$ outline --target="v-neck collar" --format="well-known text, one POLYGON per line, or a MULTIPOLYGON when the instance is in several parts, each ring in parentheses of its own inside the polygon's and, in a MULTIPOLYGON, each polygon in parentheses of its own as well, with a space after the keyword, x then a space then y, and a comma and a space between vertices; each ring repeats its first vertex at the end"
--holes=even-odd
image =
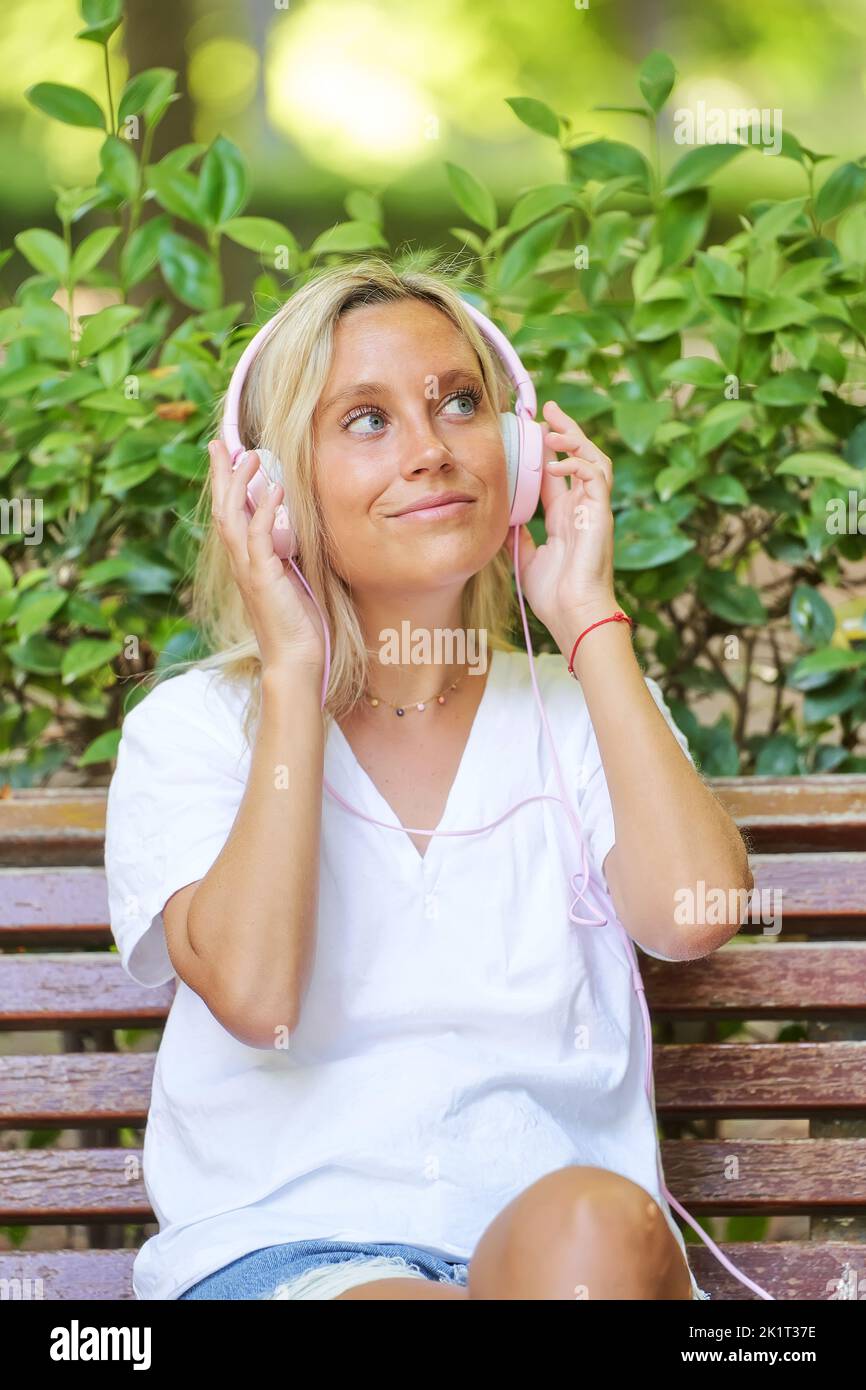
MULTIPOLYGON (((361 788, 368 806, 360 805, 358 810, 365 810, 390 826, 400 826, 402 834, 379 825, 374 828, 394 843, 396 852, 417 870, 429 870, 434 858, 438 863, 443 837, 439 834, 432 835, 422 857, 393 808, 383 795, 359 761, 351 745, 336 720, 332 720, 329 738, 334 738, 334 747, 353 782, 361 788)), ((487 726, 492 716, 491 707, 509 652, 498 648, 491 648, 485 687, 474 716, 458 767, 449 790, 442 816, 434 829, 438 832, 448 829, 454 806, 459 800, 468 781, 479 747, 483 745, 487 726)), ((345 800, 354 801, 350 793, 345 800)))

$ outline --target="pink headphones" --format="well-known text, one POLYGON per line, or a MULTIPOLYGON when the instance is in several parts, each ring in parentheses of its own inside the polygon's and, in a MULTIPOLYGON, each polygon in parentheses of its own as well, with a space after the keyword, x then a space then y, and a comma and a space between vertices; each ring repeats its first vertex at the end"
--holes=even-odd
MULTIPOLYGON (((510 500, 510 527, 519 526, 532 518, 539 502, 543 456, 543 426, 535 420, 537 404, 533 383, 515 351, 502 332, 482 313, 464 299, 462 303, 502 361, 517 392, 515 412, 500 412, 500 423, 504 445, 510 500)), ((276 326, 279 314, 266 323, 249 342, 235 368, 228 387, 222 421, 222 437, 231 455, 234 470, 246 450, 240 439, 238 428, 242 388, 251 364, 276 326)), ((282 482, 279 460, 268 449, 257 449, 262 466, 249 482, 247 489, 247 510, 251 516, 267 490, 268 480, 282 482)), ((281 558, 293 560, 298 554, 297 541, 286 506, 282 504, 277 510, 273 532, 274 549, 281 558)))

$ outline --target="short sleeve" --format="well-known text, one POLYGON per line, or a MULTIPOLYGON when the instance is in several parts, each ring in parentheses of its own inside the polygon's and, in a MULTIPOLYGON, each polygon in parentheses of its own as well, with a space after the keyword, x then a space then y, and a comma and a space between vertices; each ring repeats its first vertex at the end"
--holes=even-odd
MULTIPOLYGON (((606 883, 603 867, 604 860, 615 843, 615 830, 612 804, 595 733, 590 723, 589 733, 582 768, 579 808, 583 830, 593 862, 606 883)), ((686 737, 676 724, 655 679, 643 676, 648 689, 687 758, 695 765, 686 737)), ((641 946, 641 950, 659 959, 667 960, 671 959, 641 946)))
POLYGON ((247 771, 243 758, 245 743, 240 719, 233 719, 231 708, 217 691, 215 674, 198 667, 156 685, 125 717, 106 805, 105 866, 110 925, 124 968, 133 980, 145 986, 159 986, 176 977, 165 939, 162 909, 174 892, 206 875, 226 843, 245 790, 247 771))

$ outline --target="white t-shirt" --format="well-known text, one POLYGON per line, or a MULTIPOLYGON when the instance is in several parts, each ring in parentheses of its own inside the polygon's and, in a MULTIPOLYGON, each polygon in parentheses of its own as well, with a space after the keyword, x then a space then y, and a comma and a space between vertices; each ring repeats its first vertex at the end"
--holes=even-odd
MULTIPOLYGON (((432 838, 422 859, 406 832, 371 825, 323 792, 316 959, 298 1024, 286 1048, 258 1049, 239 1042, 215 1019, 201 998, 179 978, 156 1060, 143 1157, 144 1183, 160 1227, 136 1255, 133 1282, 138 1299, 172 1299, 215 1270, 260 1247, 311 1238, 415 1245, 467 1262, 486 1227, 508 1202, 541 1176, 571 1163, 606 1167, 639 1183, 658 1201, 683 1251, 683 1238, 660 1189, 660 1157, 653 1105, 645 1092, 645 1033, 624 944, 615 926, 571 924, 572 874, 581 872, 581 853, 562 806, 551 800, 531 802, 482 834, 432 838)), ((251 754, 241 730, 246 690, 215 671, 193 668, 155 687, 126 717, 108 798, 105 849, 111 927, 126 971, 141 984, 156 986, 176 978, 166 947, 161 909, 173 892, 205 875, 225 844, 244 792, 251 754)), ((485 826, 526 796, 560 794, 523 651, 489 650, 487 684, 438 830, 485 826)), ((609 792, 583 693, 558 653, 535 656, 538 685, 588 846, 589 880, 576 916, 616 918, 600 869, 616 837, 609 792)), ((356 759, 338 724, 329 724, 324 775, 339 794, 368 815, 393 825, 397 818, 356 759)), ((656 683, 645 676, 648 689, 690 758, 656 683)))

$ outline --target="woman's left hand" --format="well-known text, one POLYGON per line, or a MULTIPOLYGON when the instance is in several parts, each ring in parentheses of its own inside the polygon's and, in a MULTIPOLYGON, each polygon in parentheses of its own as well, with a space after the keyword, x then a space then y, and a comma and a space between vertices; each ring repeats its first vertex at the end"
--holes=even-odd
POLYGON ((520 528, 518 551, 521 585, 536 615, 553 634, 576 614, 597 609, 615 609, 613 570, 614 529, 610 498, 612 483, 612 461, 591 441, 577 423, 553 401, 547 401, 542 412, 549 427, 545 434, 544 465, 541 493, 547 540, 537 548, 526 525, 520 528), (558 459, 556 453, 566 453, 566 458, 558 459), (571 488, 565 479, 572 478, 571 488))

